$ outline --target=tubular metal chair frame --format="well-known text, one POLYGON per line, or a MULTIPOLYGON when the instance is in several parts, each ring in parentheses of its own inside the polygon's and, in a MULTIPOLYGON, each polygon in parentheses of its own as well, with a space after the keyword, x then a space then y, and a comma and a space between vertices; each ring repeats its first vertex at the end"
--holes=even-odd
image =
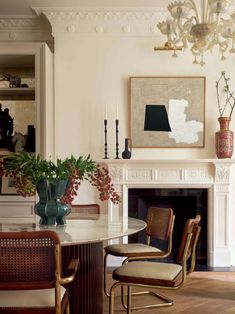
MULTIPOLYGON (((54 252, 54 279, 50 281, 41 281, 30 279, 32 280, 25 279, 17 282, 17 278, 15 282, 12 278, 7 281, 7 279, 3 279, 3 281, 0 281, 0 290, 9 290, 9 292, 13 290, 29 290, 40 289, 55 288, 55 309, 50 308, 20 307, 8 307, 0 308, 1 313, 4 313, 4 309, 8 313, 28 313, 37 310, 41 313, 48 313, 53 310, 55 314, 62 314, 61 303, 61 285, 70 284, 74 279, 79 266, 79 262, 78 259, 72 259, 68 267, 68 277, 61 277, 61 247, 60 240, 58 236, 54 231, 44 230, 45 231, 13 232, 0 232, 0 240, 3 240, 0 244, 0 252, 6 245, 7 241, 12 242, 11 255, 12 259, 14 248, 16 252, 15 254, 19 253, 20 246, 24 248, 33 243, 28 241, 33 241, 49 239, 53 244, 49 246, 54 252), (24 247, 24 241, 26 243, 24 247)), ((69 314, 69 301, 66 301, 65 308, 65 313, 69 314)), ((23 261, 21 267, 24 267, 24 263, 23 261)), ((25 267, 27 267, 27 261, 25 267)))
POLYGON ((153 308, 171 306, 173 305, 173 300, 164 295, 157 292, 149 291, 131 293, 131 288, 135 287, 159 289, 165 289, 174 290, 178 289, 183 286, 186 280, 187 275, 191 273, 194 269, 195 265, 196 253, 196 248, 201 229, 201 227, 197 225, 200 221, 200 216, 198 215, 195 219, 191 219, 191 221, 196 221, 196 225, 192 224, 191 228, 187 233, 187 237, 184 239, 182 239, 185 243, 183 251, 179 254, 181 254, 180 260, 181 258, 182 269, 180 274, 182 278, 178 279, 177 284, 173 286, 155 285, 136 283, 125 281, 118 281, 112 285, 110 290, 109 311, 110 314, 114 314, 114 291, 116 287, 121 286, 122 298, 122 304, 125 309, 126 307, 126 313, 130 314, 132 310, 146 309, 153 308), (163 301, 165 303, 160 303, 142 306, 131 307, 131 299, 132 295, 142 295, 144 294, 152 294, 163 301), (124 287, 127 287, 127 302, 124 301, 124 287), (189 271, 187 268, 187 262, 190 256, 191 260, 189 271))
MULTIPOLYGON (((138 253, 134 254, 129 254, 132 256, 128 256, 123 260, 122 265, 123 265, 133 260, 154 259, 162 259, 167 257, 171 254, 172 248, 172 238, 174 226, 175 219, 175 215, 173 215, 173 210, 172 213, 172 218, 170 221, 169 229, 169 233, 167 241, 167 248, 166 252, 162 251, 149 254, 147 253, 141 255, 140 253, 138 256, 138 253)), ((104 256, 104 263, 103 267, 104 277, 103 281, 104 283, 104 292, 107 297, 111 296, 107 290, 107 279, 106 281, 107 273, 107 260, 109 253, 105 253, 104 256)), ((151 236, 146 232, 147 245, 150 246, 151 244, 151 236)), ((148 219, 147 220, 147 225, 146 230, 148 229, 148 225, 151 225, 151 220, 148 224, 148 219)), ((155 208, 159 209, 158 207, 152 206, 151 205, 150 209, 155 208)), ((123 301, 123 305, 126 309, 126 306, 123 301)), ((125 256, 123 255, 119 255, 123 257, 125 256)), ((147 217, 148 218, 148 214, 147 217)))

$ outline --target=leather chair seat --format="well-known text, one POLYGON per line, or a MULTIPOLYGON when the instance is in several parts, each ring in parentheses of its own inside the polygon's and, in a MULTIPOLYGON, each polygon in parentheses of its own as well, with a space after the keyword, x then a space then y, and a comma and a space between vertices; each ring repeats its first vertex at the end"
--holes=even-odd
MULTIPOLYGON (((42 308, 42 307, 46 308, 55 307, 55 290, 56 289, 52 288, 51 289, 29 290, 1 290, 0 293, 0 308, 8 307, 13 308, 42 308)), ((65 288, 61 286, 61 302, 65 294, 66 290, 65 288)))
POLYGON ((109 254, 116 256, 141 256, 142 254, 145 255, 155 255, 157 252, 158 256, 162 252, 163 255, 165 253, 159 249, 155 247, 144 244, 138 243, 128 243, 126 244, 114 244, 106 246, 105 249, 106 253, 109 254))
POLYGON ((124 282, 126 281, 129 283, 138 283, 150 285, 155 285, 155 286, 164 284, 166 286, 174 286, 177 282, 181 274, 182 270, 182 266, 177 264, 163 263, 152 262, 142 261, 133 261, 121 266, 114 270, 113 275, 113 279, 124 282))

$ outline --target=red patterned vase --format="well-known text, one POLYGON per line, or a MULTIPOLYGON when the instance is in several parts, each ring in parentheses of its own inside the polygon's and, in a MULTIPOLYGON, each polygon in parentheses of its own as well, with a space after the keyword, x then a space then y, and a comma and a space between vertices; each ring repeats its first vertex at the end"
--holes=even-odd
POLYGON ((218 158, 231 158, 233 153, 233 133, 230 129, 229 131, 229 124, 231 120, 229 117, 219 117, 218 120, 220 124, 220 130, 216 132, 216 154, 218 158))

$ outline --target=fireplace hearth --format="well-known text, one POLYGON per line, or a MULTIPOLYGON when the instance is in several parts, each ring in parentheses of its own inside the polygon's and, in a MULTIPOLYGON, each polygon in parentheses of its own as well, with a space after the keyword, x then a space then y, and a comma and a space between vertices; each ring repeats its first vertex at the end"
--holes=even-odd
MULTIPOLYGON (((162 189, 163 188, 154 189, 130 188, 128 191, 128 216, 145 220, 147 215, 147 210, 149 206, 166 207, 172 208, 175 216, 175 222, 173 234, 173 242, 172 253, 166 261, 176 261, 177 254, 184 225, 187 219, 194 218, 197 214, 201 214, 201 223, 202 231, 198 243, 197 252, 196 269, 204 269, 207 265, 207 219, 208 197, 208 193, 207 189, 196 188, 192 189, 187 188, 185 189, 172 188, 170 189, 166 188, 162 189)), ((137 242, 146 243, 145 231, 137 233, 128 237, 128 242, 137 242)), ((165 249, 166 243, 162 241, 153 241, 152 245, 165 249)))

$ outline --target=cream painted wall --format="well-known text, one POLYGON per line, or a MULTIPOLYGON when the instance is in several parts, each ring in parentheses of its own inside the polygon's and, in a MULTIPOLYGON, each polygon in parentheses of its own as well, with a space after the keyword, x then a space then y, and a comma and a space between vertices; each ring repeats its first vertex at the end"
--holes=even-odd
MULTIPOLYGON (((206 76, 205 129, 205 148, 185 149, 181 148, 175 149, 133 149, 133 158, 153 159, 158 158, 216 158, 214 146, 214 134, 219 128, 217 120, 218 114, 215 90, 215 82, 223 69, 231 78, 231 82, 235 90, 235 74, 234 69, 235 55, 229 55, 227 60, 223 62, 219 61, 219 54, 206 55, 206 63, 204 67, 192 65, 192 55, 188 51, 180 54, 177 59, 171 58, 171 52, 154 52, 153 48, 157 41, 155 36, 150 37, 110 36, 101 35, 91 36, 72 34, 55 36, 55 109, 56 115, 55 142, 56 154, 64 156, 70 152, 74 154, 91 154, 93 158, 103 158, 104 151, 103 126, 105 103, 108 109, 108 154, 110 158, 115 158, 115 127, 114 122, 116 115, 116 103, 119 107, 120 133, 119 139, 120 143, 120 153, 123 149, 124 138, 128 136, 128 108, 129 104, 128 81, 129 76, 206 76)), ((78 202, 89 202, 94 200, 94 190, 88 193, 88 187, 82 186, 79 195, 78 202)), ((231 220, 235 222, 235 196, 233 192, 230 206, 234 209, 231 220)), ((230 237, 231 245, 235 251, 233 225, 231 223, 230 237)), ((233 167, 233 174, 231 190, 235 191, 235 170, 233 167)), ((235 131, 235 119, 232 119, 231 129, 235 131)), ((235 266, 235 254, 232 258, 235 266)))
MULTIPOLYGON (((103 124, 105 105, 107 103, 108 117, 108 154, 110 158, 115 157, 115 129, 116 105, 119 105, 120 132, 119 136, 121 152, 123 150, 124 138, 128 136, 128 108, 129 104, 128 77, 133 76, 206 76, 205 127, 205 148, 185 149, 181 148, 175 149, 133 149, 133 158, 159 158, 163 157, 192 158, 215 158, 214 139, 215 132, 219 127, 217 120, 218 114, 215 86, 215 82, 219 77, 221 71, 225 70, 235 88, 235 73, 233 69, 235 61, 235 55, 229 55, 227 60, 222 62, 217 54, 207 55, 205 67, 192 64, 192 55, 188 52, 181 53, 177 59, 171 57, 171 52, 154 52, 153 48, 156 43, 156 38, 143 38, 116 36, 85 36, 71 35, 56 37, 55 50, 56 127, 56 151, 60 154, 65 154, 69 151, 76 154, 91 153, 94 158, 102 158, 104 153, 103 144, 103 124), (63 119, 66 129, 60 125, 63 119), (66 136, 66 141, 60 140, 66 136)), ((231 129, 235 129, 235 118, 231 124, 231 129)))
MULTIPOLYGON (((133 149, 133 158, 151 159, 164 158, 216 158, 214 146, 214 134, 219 127, 217 122, 218 114, 215 90, 215 82, 223 69, 231 78, 231 82, 235 90, 235 73, 234 69, 235 55, 229 55, 226 61, 220 63, 218 53, 208 54, 206 58, 206 64, 203 68, 192 64, 192 56, 188 50, 183 53, 176 59, 171 58, 171 52, 154 52, 153 47, 164 42, 166 38, 160 38, 155 31, 157 21, 154 16, 147 14, 139 17, 130 13, 119 16, 111 13, 109 16, 92 14, 88 15, 82 13, 78 16, 68 13, 51 13, 52 8, 44 12, 51 24, 55 43, 54 51, 55 105, 54 111, 55 131, 55 155, 62 157, 72 154, 76 155, 89 154, 96 159, 101 159, 104 155, 104 138, 103 127, 104 111, 106 103, 108 110, 108 154, 110 158, 115 158, 115 129, 116 105, 119 105, 120 132, 119 136, 120 148, 120 156, 124 146, 124 138, 128 136, 128 109, 129 103, 128 80, 130 76, 206 76, 205 131, 205 148, 179 149, 133 149)), ((96 198, 94 191, 86 185, 82 185, 77 201, 81 203, 86 202, 93 202, 96 198)), ((234 224, 231 222, 230 239, 233 255, 233 265, 235 265, 235 244, 234 224)), ((235 193, 232 192, 231 205, 233 214, 229 219, 235 222, 235 193)), ((231 191, 235 191, 235 166, 233 166, 231 191)), ((230 127, 235 132, 235 120, 234 116, 230 127)), ((52 111, 47 117, 48 121, 53 118, 52 111)), ((39 14, 43 11, 38 9, 39 14)))

